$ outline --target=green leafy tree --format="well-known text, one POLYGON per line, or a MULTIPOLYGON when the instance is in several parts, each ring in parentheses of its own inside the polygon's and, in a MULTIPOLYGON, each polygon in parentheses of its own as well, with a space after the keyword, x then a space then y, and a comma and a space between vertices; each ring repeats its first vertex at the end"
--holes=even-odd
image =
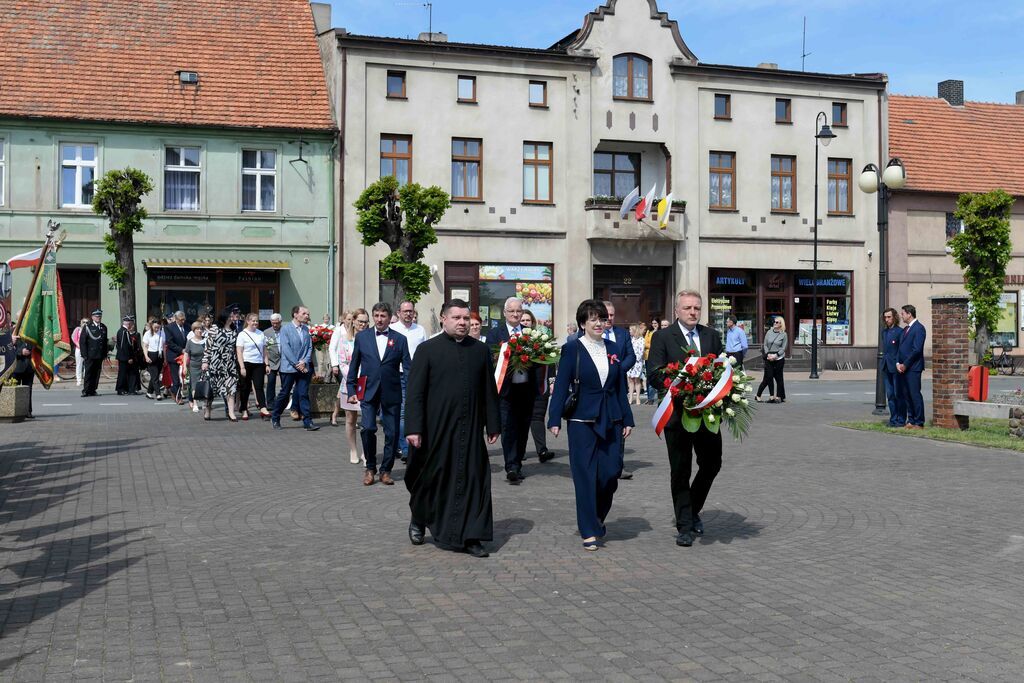
POLYGON ((380 278, 397 282, 397 295, 399 300, 406 299, 415 302, 430 290, 430 269, 422 260, 425 249, 438 241, 434 227, 450 206, 450 196, 437 186, 425 188, 413 182, 400 187, 397 180, 391 176, 386 176, 366 188, 354 204, 357 211, 357 229, 360 233, 362 244, 368 247, 383 241, 392 252, 380 262, 380 278))
POLYGON ((981 360, 989 350, 990 331, 996 327, 1000 317, 1000 306, 1007 266, 1011 258, 1010 215, 1015 199, 1003 190, 999 189, 983 194, 964 193, 959 196, 955 216, 963 223, 963 230, 948 242, 954 259, 963 270, 965 286, 971 301, 970 318, 977 356, 981 360))
POLYGON ((134 248, 134 234, 143 230, 143 221, 148 215, 141 203, 144 196, 153 190, 152 182, 148 175, 138 169, 126 168, 122 170, 111 170, 96 182, 92 206, 94 213, 105 216, 109 222, 109 233, 104 235, 105 249, 113 258, 103 263, 101 270, 119 290, 119 306, 121 316, 136 315, 134 248))

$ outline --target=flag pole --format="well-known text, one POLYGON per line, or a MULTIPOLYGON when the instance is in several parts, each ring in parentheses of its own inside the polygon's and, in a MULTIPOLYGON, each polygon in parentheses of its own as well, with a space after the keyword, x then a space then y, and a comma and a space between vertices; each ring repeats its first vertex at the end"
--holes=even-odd
MULTIPOLYGON (((48 229, 46 237, 46 241, 41 251, 40 258, 37 264, 29 287, 26 293, 24 301, 19 313, 17 326, 12 332, 12 336, 19 337, 22 327, 26 309, 30 301, 31 296, 34 290, 46 256, 52 246, 54 233, 61 225, 50 219, 48 222, 48 229)), ((14 363, 10 367, 6 368, 0 376, 0 391, 3 384, 13 372, 14 368, 14 363)))

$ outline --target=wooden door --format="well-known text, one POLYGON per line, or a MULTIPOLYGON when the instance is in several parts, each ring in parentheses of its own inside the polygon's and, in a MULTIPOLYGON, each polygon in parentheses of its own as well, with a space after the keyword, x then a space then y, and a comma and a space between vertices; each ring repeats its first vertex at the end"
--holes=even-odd
MULTIPOLYGON (((99 270, 68 269, 58 268, 65 307, 66 322, 69 333, 77 327, 82 319, 90 318, 92 311, 98 308, 100 304, 99 286, 100 282, 99 270)), ((118 317, 116 310, 113 318, 118 317)))

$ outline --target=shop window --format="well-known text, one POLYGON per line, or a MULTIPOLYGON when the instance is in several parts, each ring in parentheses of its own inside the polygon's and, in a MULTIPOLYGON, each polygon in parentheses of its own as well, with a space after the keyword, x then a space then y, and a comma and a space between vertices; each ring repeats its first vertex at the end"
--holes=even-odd
POLYGON ((651 60, 636 54, 624 54, 613 57, 613 98, 631 100, 651 100, 651 60))
POLYGON ((482 140, 476 139, 452 138, 452 147, 451 170, 452 175, 451 196, 452 200, 482 200, 482 140))
POLYGON ((92 202, 95 178, 97 170, 97 146, 93 144, 78 144, 62 143, 60 146, 61 162, 60 191, 60 207, 65 208, 90 209, 92 202))
POLYGON ((760 343, 761 338, 760 329, 757 323, 758 311, 758 291, 756 283, 756 273, 752 271, 728 270, 710 270, 710 274, 708 307, 710 325, 719 331, 724 337, 726 330, 726 318, 733 314, 737 319, 737 324, 747 335, 749 344, 754 345, 760 343))
POLYGON ((1018 332, 1020 328, 1019 319, 1018 292, 1004 292, 1001 297, 999 318, 994 329, 990 334, 990 345, 996 347, 1006 346, 1015 348, 1019 346, 1018 332))
POLYGON ((593 160, 594 171, 593 186, 593 196, 610 196, 620 199, 628 195, 632 190, 640 185, 640 155, 635 153, 623 153, 595 152, 593 160))
POLYGON ((779 212, 796 212, 796 156, 789 156, 771 155, 771 210, 779 212))
POLYGON ((556 336, 561 336, 553 325, 553 306, 554 300, 553 269, 551 265, 539 264, 501 264, 445 263, 445 290, 448 295, 468 299, 472 307, 481 315, 484 335, 504 323, 504 302, 510 297, 517 297, 523 300, 523 304, 536 318, 540 326, 548 330, 553 330, 556 336))
POLYGON ((828 214, 847 215, 852 214, 852 196, 850 192, 852 177, 852 159, 835 159, 829 158, 828 163, 828 214))
POLYGON ((380 140, 380 177, 394 176, 401 187, 411 181, 412 154, 412 135, 392 135, 382 134, 380 140))
MULTIPOLYGON (((852 274, 847 271, 819 271, 817 281, 817 325, 819 342, 828 345, 848 345, 852 343, 852 274)), ((813 271, 800 271, 795 274, 794 290, 795 316, 798 322, 794 343, 807 345, 811 344, 814 301, 814 286, 813 271)))
POLYGON ((165 148, 165 172, 164 177, 165 209, 171 211, 189 211, 198 212, 200 208, 201 154, 200 147, 169 146, 165 148))

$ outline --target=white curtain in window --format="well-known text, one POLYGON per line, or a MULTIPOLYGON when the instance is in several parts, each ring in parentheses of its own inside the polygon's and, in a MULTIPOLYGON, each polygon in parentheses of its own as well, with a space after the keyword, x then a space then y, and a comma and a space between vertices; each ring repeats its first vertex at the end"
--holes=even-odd
POLYGON ((191 171, 182 171, 166 170, 165 175, 166 210, 199 211, 200 207, 200 196, 199 189, 200 173, 191 171))
POLYGON ((260 183, 260 210, 265 211, 275 211, 275 176, 271 175, 262 175, 260 183))

